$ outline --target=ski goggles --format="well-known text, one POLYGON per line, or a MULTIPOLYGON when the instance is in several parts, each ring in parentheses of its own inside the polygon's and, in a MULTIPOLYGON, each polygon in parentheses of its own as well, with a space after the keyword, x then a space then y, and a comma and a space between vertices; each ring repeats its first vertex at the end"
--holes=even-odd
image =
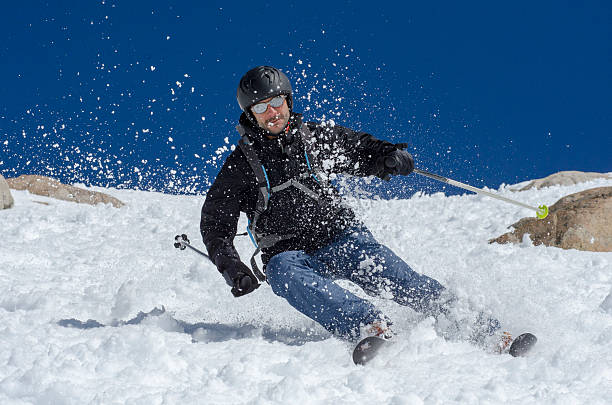
POLYGON ((277 108, 281 106, 285 100, 285 96, 284 95, 280 95, 273 98, 267 102, 261 102, 256 104, 251 107, 253 112, 258 114, 262 114, 267 111, 269 105, 275 108, 277 108))

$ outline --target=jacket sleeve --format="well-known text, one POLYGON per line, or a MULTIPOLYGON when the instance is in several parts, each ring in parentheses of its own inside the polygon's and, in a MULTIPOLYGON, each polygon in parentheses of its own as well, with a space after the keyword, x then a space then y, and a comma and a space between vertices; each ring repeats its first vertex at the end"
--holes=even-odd
POLYGON ((341 173, 363 177, 380 174, 376 163, 379 158, 397 149, 397 145, 376 138, 368 133, 356 131, 348 128, 336 125, 321 125, 309 122, 308 126, 315 136, 315 148, 319 153, 318 159, 323 170, 330 173, 341 173))
POLYGON ((212 261, 216 264, 219 257, 224 256, 240 259, 233 243, 236 232, 241 209, 243 207, 248 189, 247 180, 244 173, 238 167, 238 157, 235 153, 229 156, 208 192, 202 208, 200 229, 203 240, 212 261))

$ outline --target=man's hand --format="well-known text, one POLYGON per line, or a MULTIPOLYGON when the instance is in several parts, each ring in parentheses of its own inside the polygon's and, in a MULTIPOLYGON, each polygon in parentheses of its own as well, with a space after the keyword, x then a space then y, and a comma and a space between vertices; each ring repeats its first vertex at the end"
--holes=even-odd
POLYGON ((232 287, 231 291, 234 297, 239 297, 247 294, 257 289, 260 285, 255 277, 247 266, 238 259, 224 256, 217 258, 216 263, 217 267, 225 279, 227 284, 232 287))
POLYGON ((378 177, 388 181, 390 175, 409 175, 414 169, 414 161, 412 155, 404 150, 400 149, 397 149, 382 157, 378 158, 377 165, 379 168, 379 172, 378 177))

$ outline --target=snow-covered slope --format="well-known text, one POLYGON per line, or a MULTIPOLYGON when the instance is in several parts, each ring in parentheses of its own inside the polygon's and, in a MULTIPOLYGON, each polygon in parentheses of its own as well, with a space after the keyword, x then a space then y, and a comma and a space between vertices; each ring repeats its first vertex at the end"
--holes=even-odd
MULTIPOLYGON (((488 354, 464 342, 448 342, 435 334, 431 319, 420 320, 413 311, 381 299, 374 300, 393 318, 400 333, 395 343, 365 368, 352 365, 347 344, 332 337, 265 287, 236 300, 214 267, 190 251, 178 251, 172 247, 174 234, 187 232, 195 246, 202 247, 197 227, 203 198, 111 189, 105 190, 128 204, 123 207, 77 205, 13 191, 16 208, 0 211, 0 404, 298 404, 321 403, 353 404, 488 403, 562 403, 609 404, 612 400, 612 315, 601 306, 612 288, 612 253, 593 253, 532 246, 528 240, 519 245, 488 245, 487 240, 504 232, 507 225, 533 213, 495 200, 474 195, 446 197, 441 194, 416 196, 402 201, 351 201, 377 238, 392 248, 418 271, 433 276, 465 298, 490 309, 512 333, 531 331, 540 338, 534 354, 524 359, 488 354), (93 320, 110 325, 163 305, 167 312, 132 325, 92 328, 59 326, 65 319, 93 320)), ((612 181, 601 180, 579 185, 513 193, 504 187, 499 192, 532 205, 551 204, 563 196, 587 188, 612 185, 612 181)), ((253 250, 247 237, 238 237, 236 245, 246 261, 253 250)))

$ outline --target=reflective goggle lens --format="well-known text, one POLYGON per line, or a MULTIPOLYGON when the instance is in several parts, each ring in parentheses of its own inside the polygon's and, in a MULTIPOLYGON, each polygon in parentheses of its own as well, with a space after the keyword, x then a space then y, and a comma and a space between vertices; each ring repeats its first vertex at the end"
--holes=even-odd
POLYGON ((269 101, 267 102, 263 102, 253 105, 252 110, 254 112, 258 114, 262 114, 263 113, 267 110, 268 106, 269 105, 270 105, 275 108, 276 108, 280 107, 283 103, 285 98, 285 96, 281 95, 273 98, 269 101))

